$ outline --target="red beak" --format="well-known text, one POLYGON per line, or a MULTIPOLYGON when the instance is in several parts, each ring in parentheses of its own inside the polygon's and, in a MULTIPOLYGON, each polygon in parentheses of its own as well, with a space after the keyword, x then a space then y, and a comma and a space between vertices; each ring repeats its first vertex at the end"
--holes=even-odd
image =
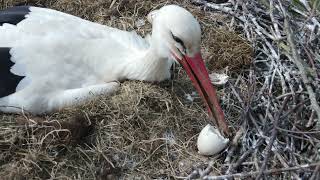
POLYGON ((192 57, 188 57, 186 56, 182 59, 176 58, 181 65, 183 66, 187 73, 193 84, 204 101, 206 106, 207 107, 210 118, 213 118, 214 121, 221 133, 227 137, 231 136, 230 135, 230 131, 224 117, 224 114, 221 108, 216 94, 216 90, 213 86, 211 82, 203 60, 200 53, 199 53, 192 57))

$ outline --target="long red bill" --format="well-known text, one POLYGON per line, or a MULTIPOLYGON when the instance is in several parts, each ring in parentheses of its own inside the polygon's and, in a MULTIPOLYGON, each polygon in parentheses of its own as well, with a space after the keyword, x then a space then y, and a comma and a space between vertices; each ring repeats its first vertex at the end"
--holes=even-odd
POLYGON ((222 134, 228 137, 230 136, 230 130, 229 130, 227 122, 225 121, 224 114, 219 104, 217 96, 216 91, 211 82, 207 71, 203 60, 200 53, 198 53, 193 57, 189 57, 185 56, 184 59, 182 59, 176 58, 182 66, 183 66, 198 92, 203 99, 208 110, 209 115, 215 122, 215 123, 222 134))

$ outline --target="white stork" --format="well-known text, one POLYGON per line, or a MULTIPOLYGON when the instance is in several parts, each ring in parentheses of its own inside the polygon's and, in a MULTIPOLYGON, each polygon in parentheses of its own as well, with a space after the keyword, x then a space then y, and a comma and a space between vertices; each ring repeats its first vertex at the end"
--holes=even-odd
POLYGON ((197 90, 202 97, 209 111, 209 115, 216 120, 216 124, 224 134, 228 134, 228 128, 221 108, 217 100, 216 92, 211 83, 200 53, 200 46, 201 32, 199 23, 187 10, 175 5, 168 5, 150 13, 147 18, 153 25, 151 37, 145 39, 139 36, 134 32, 128 32, 84 20, 80 18, 51 9, 26 6, 14 7, 0 11, 0 112, 20 113, 22 108, 31 113, 38 114, 49 112, 88 101, 97 95, 113 93, 118 87, 120 81, 127 79, 149 81, 160 81, 170 78, 170 66, 176 61, 183 66, 197 90))

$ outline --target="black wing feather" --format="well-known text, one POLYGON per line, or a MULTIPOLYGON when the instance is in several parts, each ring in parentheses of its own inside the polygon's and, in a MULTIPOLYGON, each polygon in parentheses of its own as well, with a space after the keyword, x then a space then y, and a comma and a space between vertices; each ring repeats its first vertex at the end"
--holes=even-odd
POLYGON ((25 77, 22 76, 18 76, 10 72, 11 67, 15 64, 11 61, 10 48, 0 48, 0 98, 7 96, 16 92, 16 88, 21 80, 25 77))
POLYGON ((5 23, 7 23, 15 25, 24 20, 26 15, 29 14, 30 10, 30 6, 16 6, 14 7, 8 8, 4 10, 0 11, 0 26, 4 24, 5 23))

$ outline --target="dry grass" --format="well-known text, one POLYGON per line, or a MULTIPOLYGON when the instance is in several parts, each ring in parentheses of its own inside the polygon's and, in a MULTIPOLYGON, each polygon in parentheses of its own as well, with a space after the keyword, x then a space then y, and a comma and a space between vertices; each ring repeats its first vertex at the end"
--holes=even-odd
MULTIPOLYGON (((209 122, 199 97, 193 102, 186 101, 185 94, 191 94, 194 90, 185 74, 177 69, 175 73, 175 79, 159 84, 149 84, 141 82, 126 82, 122 84, 120 91, 115 95, 110 97, 102 97, 85 105, 64 110, 60 112, 42 117, 38 117, 11 115, 0 115, 0 176, 6 179, 95 179, 112 179, 120 176, 125 179, 138 177, 147 179, 154 178, 176 178, 190 174, 194 169, 206 167, 208 159, 197 154, 196 143, 196 138, 201 129, 209 122)), ((250 65, 251 61, 252 50, 248 42, 232 31, 228 31, 221 23, 226 21, 227 17, 213 13, 204 12, 199 8, 181 0, 175 1, 153 1, 124 0, 116 1, 111 7, 112 1, 100 0, 96 1, 86 0, 73 1, 69 0, 1 0, 0 9, 15 5, 27 4, 47 7, 73 14, 86 19, 126 30, 135 30, 144 35, 150 31, 151 27, 146 21, 147 12, 167 4, 178 4, 188 9, 199 19, 204 32, 203 53, 210 70, 228 68, 239 72, 244 65, 250 65), (138 22, 145 22, 141 26, 138 22)), ((232 104, 226 105, 231 100, 223 100, 227 119, 236 126, 240 116, 240 110, 235 108, 232 104)), ((218 174, 221 164, 218 158, 213 166, 217 168, 213 173, 218 174)), ((222 88, 219 93, 224 99, 228 98, 222 88)))
POLYGON ((206 60, 207 60, 207 65, 208 69, 212 71, 216 70, 227 69, 234 72, 238 72, 252 64, 253 50, 251 44, 238 34, 230 32, 227 27, 223 27, 219 29, 209 26, 204 29, 205 34, 204 35, 204 39, 210 39, 204 42, 204 49, 207 49, 208 53, 206 60))
POLYGON ((170 91, 170 87, 147 84, 140 82, 126 82, 115 96, 107 97, 102 97, 98 100, 76 108, 71 108, 44 118, 45 119, 4 116, 0 126, 2 130, 0 147, 3 152, 2 158, 6 163, 2 164, 1 174, 13 177, 23 176, 45 178, 61 177, 61 176, 90 178, 110 173, 106 165, 115 170, 124 177, 143 176, 147 177, 176 176, 187 175, 195 164, 205 162, 204 158, 198 155, 195 146, 196 134, 209 122, 202 110, 197 104, 180 103, 179 98, 175 93, 170 91), (16 168, 20 171, 12 171, 16 168))

